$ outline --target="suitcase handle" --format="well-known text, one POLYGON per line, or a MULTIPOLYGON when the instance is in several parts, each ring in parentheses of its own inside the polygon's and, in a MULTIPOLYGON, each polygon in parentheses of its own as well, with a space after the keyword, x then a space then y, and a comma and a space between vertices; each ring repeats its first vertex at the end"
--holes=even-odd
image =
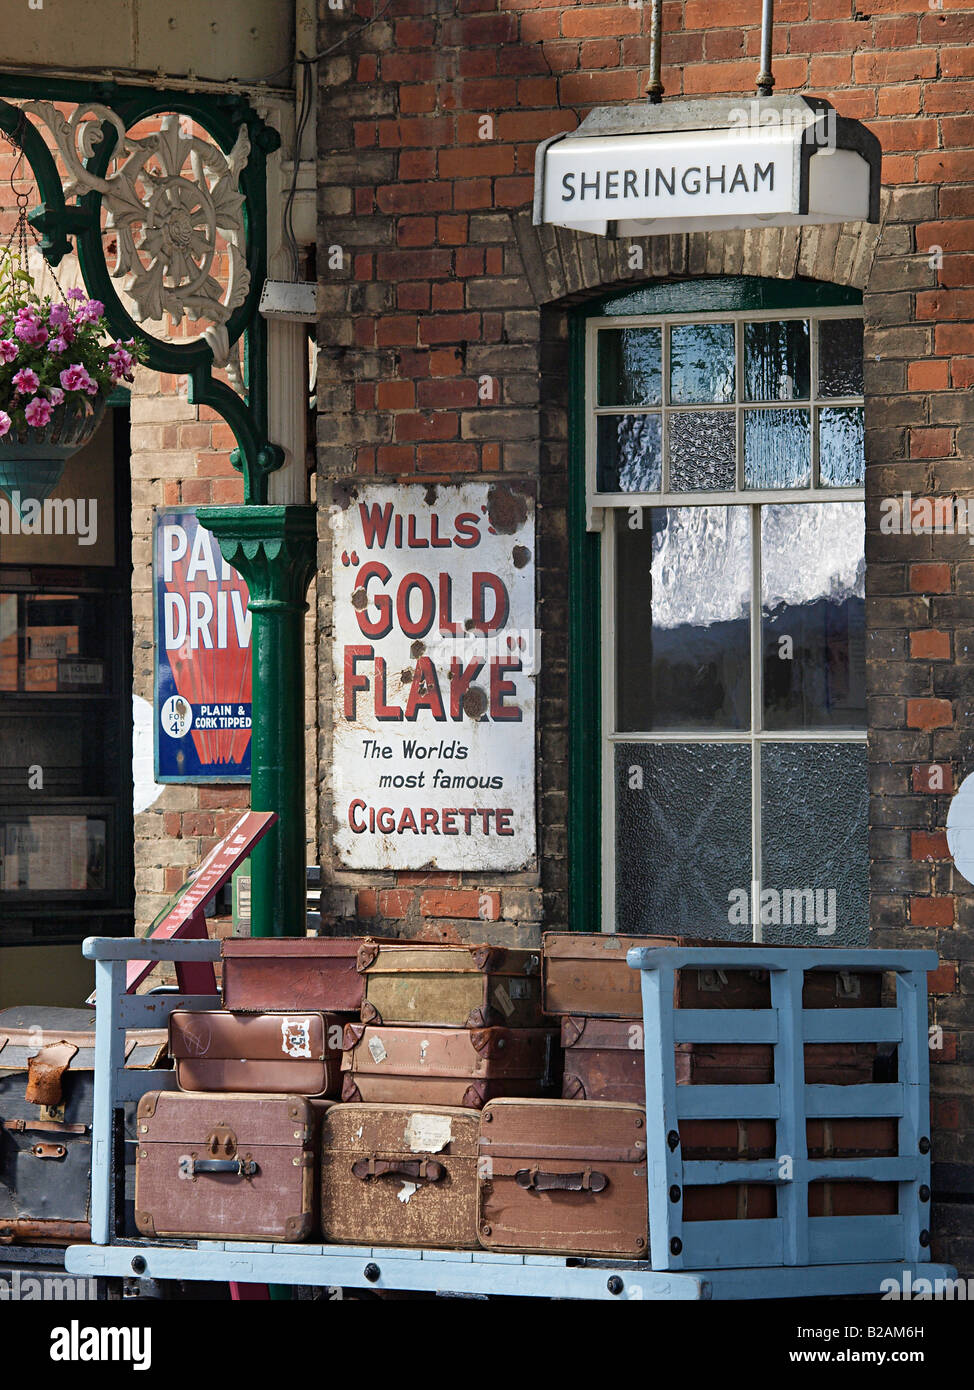
POLYGON ((542 1171, 535 1167, 528 1169, 517 1170, 515 1180, 518 1186, 526 1190, 543 1191, 590 1191, 594 1193, 602 1192, 608 1186, 608 1177, 598 1170, 586 1169, 581 1172, 562 1173, 542 1171))
POLYGON ((196 1173, 227 1173, 242 1177, 252 1177, 260 1171, 259 1165, 254 1161, 237 1158, 229 1159, 198 1159, 192 1156, 179 1159, 181 1176, 195 1177, 196 1173))
POLYGON ((358 1160, 352 1167, 352 1174, 361 1181, 390 1175, 430 1182, 439 1182, 446 1172, 443 1164, 433 1159, 400 1159, 384 1160, 373 1156, 367 1159, 358 1160))

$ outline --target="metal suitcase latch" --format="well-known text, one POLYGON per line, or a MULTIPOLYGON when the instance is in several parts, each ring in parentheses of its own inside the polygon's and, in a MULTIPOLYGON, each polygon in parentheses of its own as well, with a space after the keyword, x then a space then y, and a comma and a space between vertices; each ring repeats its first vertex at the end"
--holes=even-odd
POLYGON ((237 1139, 235 1133, 226 1126, 218 1126, 210 1133, 205 1142, 206 1151, 215 1158, 235 1158, 237 1151, 237 1139))

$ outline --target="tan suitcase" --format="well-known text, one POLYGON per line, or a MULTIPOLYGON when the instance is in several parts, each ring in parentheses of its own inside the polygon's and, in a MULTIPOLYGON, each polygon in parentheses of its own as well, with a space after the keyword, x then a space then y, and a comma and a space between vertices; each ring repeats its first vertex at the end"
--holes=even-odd
POLYGON ((508 1095, 539 1095, 552 1091, 557 1053, 554 1030, 490 1028, 478 1029, 350 1024, 345 1029, 342 1065, 343 1076, 342 1099, 348 1102, 394 1102, 461 1106, 479 1109, 491 1098, 508 1095))
POLYGON ((606 1102, 503 1099, 490 1102, 481 1114, 479 1174, 479 1239, 487 1250, 614 1256, 629 1259, 645 1259, 648 1248, 648 1210, 645 1112, 639 1106, 606 1102))
POLYGON ((321 1230, 326 1243, 423 1247, 437 1249, 477 1247, 477 1168, 479 1113, 462 1108, 381 1104, 343 1104, 330 1108, 321 1129, 321 1230))
POLYGON ((540 952, 478 945, 473 946, 428 944, 388 946, 371 940, 360 948, 357 965, 365 980, 365 998, 360 1015, 363 1023, 482 1028, 496 1025, 512 1028, 530 1028, 542 1026, 540 952))

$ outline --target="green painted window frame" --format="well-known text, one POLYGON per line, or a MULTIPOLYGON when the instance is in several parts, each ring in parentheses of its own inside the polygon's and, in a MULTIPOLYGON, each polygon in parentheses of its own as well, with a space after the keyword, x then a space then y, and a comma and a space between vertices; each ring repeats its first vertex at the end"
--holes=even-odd
POLYGON ((602 824, 601 769, 602 720, 601 701, 601 533, 587 530, 585 454, 585 344, 587 319, 599 316, 687 314, 862 305, 862 293, 839 285, 806 280, 778 280, 755 277, 722 277, 648 283, 598 297, 569 312, 570 388, 569 413, 569 777, 568 826, 569 872, 569 929, 576 932, 600 932, 602 920, 601 885, 602 824))

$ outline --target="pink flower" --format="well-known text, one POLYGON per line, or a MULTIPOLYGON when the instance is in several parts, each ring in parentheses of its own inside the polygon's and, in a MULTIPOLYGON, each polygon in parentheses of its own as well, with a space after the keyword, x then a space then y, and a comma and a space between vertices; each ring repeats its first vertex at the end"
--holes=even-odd
POLYGON ((17 357, 19 349, 17 344, 9 339, 0 340, 0 358, 4 363, 8 363, 12 361, 17 357))
POLYGON ((36 373, 28 368, 23 368, 12 377, 13 384, 18 394, 26 395, 37 391, 39 384, 39 379, 36 373))
POLYGON ((52 406, 48 401, 40 397, 34 397, 25 408, 25 414, 28 424, 35 427, 41 427, 47 425, 50 420, 52 412, 52 406))
POLYGON ((0 438, 7 433, 11 427, 11 420, 8 414, 0 409, 0 438))
POLYGON ((73 364, 60 373, 59 379, 62 388, 67 391, 78 390, 83 390, 91 394, 96 394, 97 387, 82 364, 73 364))
POLYGON ((69 347, 69 342, 62 334, 51 339, 48 346, 48 352, 63 353, 67 351, 69 347))
POLYGON ((61 387, 48 387, 48 397, 53 406, 57 406, 63 403, 64 399, 64 393, 61 387))
POLYGON ((86 296, 84 290, 77 287, 73 287, 67 291, 66 298, 70 301, 77 302, 85 300, 86 296))
POLYGON ((42 345, 48 340, 49 334, 47 328, 36 319, 19 319, 14 330, 15 337, 29 345, 42 345))
POLYGON ((104 304, 100 301, 94 299, 80 305, 75 315, 75 321, 82 323, 93 323, 99 319, 104 313, 104 304))
POLYGON ((62 328, 70 322, 70 310, 67 304, 51 304, 48 316, 48 321, 51 326, 57 328, 62 328))
POLYGON ((130 381, 134 380, 133 372, 134 362, 132 355, 118 344, 116 350, 108 357, 108 364, 113 376, 116 381, 124 379, 130 381))

